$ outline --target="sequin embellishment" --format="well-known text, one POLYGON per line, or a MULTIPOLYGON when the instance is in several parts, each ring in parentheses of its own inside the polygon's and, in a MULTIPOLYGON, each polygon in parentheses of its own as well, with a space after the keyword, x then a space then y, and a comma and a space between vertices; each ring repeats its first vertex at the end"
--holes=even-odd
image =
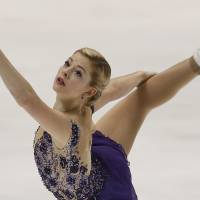
MULTIPOLYGON (((88 168, 81 162, 77 152, 77 146, 79 139, 80 135, 80 130, 76 123, 71 120, 71 128, 72 132, 70 136, 69 141, 62 151, 59 153, 54 150, 53 142, 51 136, 48 132, 44 131, 42 136, 36 142, 34 138, 34 157, 38 171, 43 183, 50 192, 59 200, 80 200, 84 199, 89 200, 95 199, 103 188, 106 179, 109 174, 103 166, 101 160, 95 155, 91 154, 91 169, 88 174, 88 168)), ((37 133, 39 126, 36 132, 37 133)))

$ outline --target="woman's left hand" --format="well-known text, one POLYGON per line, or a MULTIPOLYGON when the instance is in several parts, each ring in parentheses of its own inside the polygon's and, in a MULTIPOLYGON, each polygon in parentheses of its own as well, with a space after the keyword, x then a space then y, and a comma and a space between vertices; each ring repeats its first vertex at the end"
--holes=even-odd
POLYGON ((143 79, 142 77, 141 82, 136 86, 139 87, 140 86, 149 79, 158 74, 157 72, 151 71, 143 71, 142 75, 143 79))

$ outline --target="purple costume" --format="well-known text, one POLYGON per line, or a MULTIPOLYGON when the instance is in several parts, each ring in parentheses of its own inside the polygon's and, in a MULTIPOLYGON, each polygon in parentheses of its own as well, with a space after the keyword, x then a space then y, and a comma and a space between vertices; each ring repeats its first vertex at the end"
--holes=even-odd
POLYGON ((99 157, 103 163, 103 166, 108 170, 109 176, 106 181, 104 187, 97 198, 97 200, 138 200, 137 195, 133 186, 132 182, 132 178, 129 166, 131 164, 130 163, 127 159, 127 157, 122 145, 107 137, 98 130, 97 129, 93 135, 92 154, 99 157))
POLYGON ((44 131, 41 137, 36 140, 37 131, 35 132, 34 145, 33 144, 34 152, 34 157, 39 174, 45 187, 59 200, 80 200, 84 199, 89 200, 136 200, 138 199, 133 186, 131 173, 129 167, 130 163, 127 159, 127 156, 122 146, 110 138, 106 136, 98 130, 95 131, 92 136, 91 155, 91 170, 88 174, 87 164, 86 167, 80 160, 76 150, 79 139, 80 130, 76 123, 71 120, 71 128, 72 132, 68 143, 59 151, 55 151, 55 145, 50 134, 48 132, 44 131))

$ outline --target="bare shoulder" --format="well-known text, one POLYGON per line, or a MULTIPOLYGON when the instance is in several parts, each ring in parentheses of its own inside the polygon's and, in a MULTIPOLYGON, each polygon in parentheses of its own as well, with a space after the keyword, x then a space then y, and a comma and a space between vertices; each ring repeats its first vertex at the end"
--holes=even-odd
MULTIPOLYGON (((35 130, 34 144, 35 146, 35 144, 44 134, 44 132, 47 132, 51 137, 53 144, 59 149, 63 149, 66 145, 70 137, 71 130, 70 127, 70 118, 72 122, 73 121, 76 121, 74 120, 68 115, 68 116, 63 113, 61 114, 63 114, 63 118, 65 118, 65 122, 67 126, 65 127, 65 131, 63 131, 63 133, 65 132, 65 136, 62 140, 60 139, 58 140, 56 136, 56 134, 51 134, 53 133, 49 132, 49 130, 44 128, 41 124, 39 124, 36 131, 35 130), (68 126, 67 124, 68 121, 68 126)), ((59 110, 58 112, 60 112, 59 110)))
MULTIPOLYGON (((68 127, 65 131, 68 136, 67 140, 66 138, 61 141, 56 139, 56 137, 52 137, 52 140, 54 144, 59 149, 63 149, 69 141, 69 140, 72 135, 72 125, 76 125, 79 131, 79 142, 80 148, 85 149, 89 149, 90 147, 91 140, 92 134, 96 129, 96 126, 94 122, 91 118, 86 119, 87 116, 86 115, 84 119, 82 118, 73 116, 68 113, 65 113, 61 112, 65 119, 65 122, 68 122, 68 127)), ((36 143, 38 139, 40 139, 43 135, 45 131, 49 133, 47 129, 46 131, 40 124, 35 132, 34 144, 35 143, 36 143)), ((59 110, 58 112, 60 112, 59 110)))

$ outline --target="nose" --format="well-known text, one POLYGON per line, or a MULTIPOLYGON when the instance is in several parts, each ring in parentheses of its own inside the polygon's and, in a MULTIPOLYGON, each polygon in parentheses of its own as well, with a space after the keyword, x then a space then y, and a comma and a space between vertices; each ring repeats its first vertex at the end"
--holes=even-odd
POLYGON ((67 74, 68 73, 64 72, 64 76, 66 79, 67 75, 67 74))
POLYGON ((68 70, 64 70, 62 71, 63 77, 68 79, 71 72, 70 73, 70 69, 66 69, 68 70))

